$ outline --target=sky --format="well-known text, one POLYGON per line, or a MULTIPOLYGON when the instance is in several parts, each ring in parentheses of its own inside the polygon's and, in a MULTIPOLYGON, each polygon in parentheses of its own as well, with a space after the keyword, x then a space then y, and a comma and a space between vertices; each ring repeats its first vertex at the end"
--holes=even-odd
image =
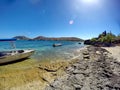
POLYGON ((106 30, 106 31, 111 32, 117 35, 120 34, 120 0, 0 0, 0 38, 9 38, 20 35, 25 36, 32 38, 39 36, 56 37, 78 37, 84 39, 93 38, 91 37, 96 37, 101 33, 106 30))

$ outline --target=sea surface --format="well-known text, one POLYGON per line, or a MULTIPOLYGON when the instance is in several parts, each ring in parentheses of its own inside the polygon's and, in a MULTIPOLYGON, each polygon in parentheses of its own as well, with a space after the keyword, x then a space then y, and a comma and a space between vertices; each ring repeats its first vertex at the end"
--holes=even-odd
MULTIPOLYGON (((31 58, 35 58, 34 59, 39 61, 40 60, 58 60, 62 59, 63 60, 67 60, 73 58, 79 54, 80 53, 75 52, 79 49, 85 45, 83 43, 79 44, 79 42, 67 41, 19 41, 21 40, 14 42, 16 46, 16 49, 34 49, 35 51, 35 52, 31 57, 31 58), (60 43, 63 45, 58 47, 53 47, 52 45, 56 43, 60 43)), ((0 51, 7 50, 14 50, 11 47, 12 43, 10 42, 0 42, 0 51)))

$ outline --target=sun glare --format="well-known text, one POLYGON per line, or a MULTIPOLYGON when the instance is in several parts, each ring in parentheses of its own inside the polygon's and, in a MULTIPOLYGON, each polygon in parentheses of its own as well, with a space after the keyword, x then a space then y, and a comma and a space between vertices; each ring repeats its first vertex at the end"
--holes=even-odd
POLYGON ((91 4, 98 4, 99 2, 99 0, 81 0, 82 3, 91 4))
POLYGON ((71 25, 75 22, 72 20, 70 20, 69 23, 71 25))

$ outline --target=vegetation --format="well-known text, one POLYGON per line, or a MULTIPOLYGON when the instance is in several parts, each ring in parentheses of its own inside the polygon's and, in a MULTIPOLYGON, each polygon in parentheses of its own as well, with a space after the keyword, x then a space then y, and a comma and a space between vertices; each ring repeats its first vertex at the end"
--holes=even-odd
POLYGON ((85 44, 90 44, 100 46, 109 46, 117 44, 120 44, 120 34, 117 36, 110 32, 107 33, 105 30, 104 32, 98 35, 98 37, 90 39, 91 40, 87 40, 86 39, 85 44))
POLYGON ((106 42, 110 43, 114 41, 116 37, 115 35, 111 33, 107 33, 107 34, 99 38, 98 41, 102 42, 106 42))
POLYGON ((117 39, 119 39, 120 41, 120 34, 118 34, 117 39))
POLYGON ((97 38, 92 38, 91 41, 93 42, 97 42, 98 41, 97 38))

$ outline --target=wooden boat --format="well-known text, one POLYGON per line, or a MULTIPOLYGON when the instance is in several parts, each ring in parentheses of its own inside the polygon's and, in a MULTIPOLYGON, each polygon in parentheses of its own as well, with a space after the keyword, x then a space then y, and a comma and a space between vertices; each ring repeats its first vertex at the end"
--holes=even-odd
POLYGON ((53 44, 53 48, 54 47, 62 46, 62 44, 60 43, 56 44, 53 44))
POLYGON ((22 59, 28 58, 30 56, 34 53, 34 50, 17 50, 15 51, 6 51, 0 52, 0 64, 6 63, 19 60, 22 59))
POLYGON ((0 51, 0 64, 11 62, 16 61, 22 59, 28 58, 30 56, 34 53, 34 50, 29 50, 31 49, 25 50, 16 50, 16 47, 14 43, 13 42, 14 41, 16 41, 16 39, 0 39, 0 41, 8 41, 12 42, 11 44, 14 49, 15 50, 9 51, 0 51))

